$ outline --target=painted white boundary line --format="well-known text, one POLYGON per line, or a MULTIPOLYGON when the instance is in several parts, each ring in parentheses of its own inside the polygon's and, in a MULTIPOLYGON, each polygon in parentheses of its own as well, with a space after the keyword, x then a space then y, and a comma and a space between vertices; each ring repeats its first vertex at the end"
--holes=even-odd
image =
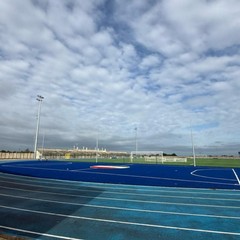
POLYGON ((7 229, 7 230, 11 230, 19 232, 27 233, 30 234, 43 236, 48 237, 60 239, 75 240, 82 240, 84 239, 75 238, 67 237, 56 235, 55 235, 44 233, 32 231, 16 228, 0 225, 0 228, 7 229))
POLYGON ((15 165, 6 165, 7 167, 14 168, 33 169, 38 170, 53 171, 68 172, 83 173, 99 175, 119 176, 123 177, 140 178, 144 179, 163 180, 172 181, 187 182, 202 183, 207 184, 226 185, 231 186, 235 186, 235 184, 226 183, 214 182, 201 181, 195 180, 180 179, 161 177, 156 177, 137 175, 122 174, 99 172, 95 172, 79 170, 71 170, 53 169, 45 168, 29 167, 23 166, 23 167, 15 165))
POLYGON ((234 181, 235 183, 235 178, 231 179, 225 178, 221 178, 206 176, 200 174, 196 174, 196 172, 202 172, 206 171, 204 172, 211 171, 232 171, 229 169, 223 169, 225 170, 221 169, 198 169, 193 171, 192 170, 191 175, 198 177, 209 179, 221 180, 230 181, 234 181))
POLYGON ((232 169, 233 172, 237 180, 239 185, 240 185, 240 181, 238 176, 234 169, 232 169))
MULTIPOLYGON (((132 199, 116 198, 98 197, 94 197, 94 199, 103 200, 113 201, 118 202, 128 202, 141 203, 156 204, 163 205, 161 204, 169 205, 188 206, 208 207, 215 208, 240 209, 240 206, 232 206, 220 205, 202 204, 183 203, 176 202, 172 202, 154 201, 138 200, 132 199)), ((17 190, 31 192, 46 193, 51 195, 68 196, 68 197, 72 196, 82 198, 88 198, 92 199, 92 197, 90 196, 77 195, 71 194, 53 193, 35 190, 22 190, 15 188, 11 188, 17 190)), ((4 194, 0 194, 0 195, 4 195, 13 197, 18 198, 16 197, 21 198, 21 196, 15 196, 4 194)))
MULTIPOLYGON (((212 190, 208 188, 204 188, 176 187, 154 186, 137 185, 119 184, 105 183, 91 182, 68 180, 55 179, 49 178, 45 178, 26 176, 17 175, 6 173, 0 173, 0 177, 4 178, 8 178, 16 180, 19 179, 25 181, 31 181, 35 180, 40 181, 44 184, 60 185, 64 185, 74 187, 91 187, 105 189, 103 190, 110 189, 116 189, 130 191, 135 190, 141 188, 141 191, 149 192, 168 192, 192 194, 215 195, 228 195, 234 196, 238 195, 236 191, 233 189, 218 189, 214 190, 215 192, 212 192, 212 190), (218 192, 217 194, 216 192, 217 190, 218 192)), ((43 185, 38 185, 41 186, 45 186, 43 185)))
MULTIPOLYGON (((71 215, 59 214, 46 212, 42 211, 38 211, 25 209, 10 207, 6 207, 13 210, 29 212, 38 214, 42 214, 54 216, 59 216, 61 217, 79 219, 92 221, 99 222, 112 223, 128 225, 140 226, 144 227, 159 228, 176 230, 189 231, 200 232, 217 234, 230 235, 240 236, 240 232, 229 232, 213 230, 201 229, 188 228, 184 227, 180 227, 164 225, 151 224, 134 222, 122 221, 115 220, 109 219, 96 218, 86 217, 71 215)), ((73 238, 69 238, 67 239, 71 239, 73 238)), ((63 238, 66 239, 68 238, 63 238)))
MULTIPOLYGON (((118 207, 102 205, 86 204, 78 203, 74 203, 62 201, 58 201, 45 199, 35 198, 19 196, 10 195, 6 194, 0 194, 0 196, 1 196, 24 199, 42 202, 47 202, 59 204, 69 205, 76 206, 80 206, 92 208, 98 208, 115 210, 128 211, 138 212, 153 213, 161 214, 176 215, 190 216, 201 217, 217 218, 232 219, 240 219, 240 217, 231 216, 223 215, 202 214, 191 213, 181 212, 175 212, 177 211, 172 212, 168 211, 154 210, 146 209, 118 207)), ((2 205, 0 205, 0 206, 4 206, 2 205)))
MULTIPOLYGON (((240 201, 240 199, 230 198, 212 198, 204 197, 184 196, 173 195, 153 194, 149 194, 133 193, 129 193, 117 191, 107 191, 95 190, 79 189, 75 189, 73 190, 77 193, 79 192, 84 193, 89 192, 98 193, 102 193, 106 195, 108 194, 112 195, 115 194, 119 195, 136 196, 140 196, 147 197, 145 196, 152 197, 171 198, 177 198, 175 197, 182 199, 190 199, 207 200, 218 201, 216 200, 225 201, 240 201)), ((67 188, 58 187, 50 186, 45 186, 32 184, 20 183, 14 183, 14 184, 22 186, 40 187, 44 187, 46 189, 50 189, 65 190, 69 191, 71 189, 67 188)), ((0 182, 8 183, 12 184, 12 182, 4 181, 0 180, 0 182)), ((1 186, 0 187, 5 188, 7 187, 1 186)))

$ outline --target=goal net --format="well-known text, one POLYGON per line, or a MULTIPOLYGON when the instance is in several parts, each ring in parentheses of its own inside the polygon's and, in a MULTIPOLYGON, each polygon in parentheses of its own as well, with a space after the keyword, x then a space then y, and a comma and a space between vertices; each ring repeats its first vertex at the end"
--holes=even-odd
POLYGON ((163 163, 164 160, 163 155, 163 151, 133 151, 132 153, 131 151, 130 160, 132 162, 152 162, 159 163, 159 162, 163 163))

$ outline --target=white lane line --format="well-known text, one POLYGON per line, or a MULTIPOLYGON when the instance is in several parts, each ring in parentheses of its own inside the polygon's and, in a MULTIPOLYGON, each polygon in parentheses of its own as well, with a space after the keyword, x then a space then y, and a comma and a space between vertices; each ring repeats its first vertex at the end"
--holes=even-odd
POLYGON ((70 218, 86 220, 98 222, 113 223, 127 225, 131 225, 145 227, 157 228, 170 229, 176 230, 189 231, 200 232, 218 234, 227 235, 231 235, 240 236, 240 232, 231 232, 212 230, 204 229, 200 229, 181 227, 174 226, 162 225, 152 224, 135 222, 125 221, 121 221, 109 219, 96 218, 86 217, 71 215, 60 214, 47 212, 41 211, 31 210, 19 208, 11 207, 6 207, 6 208, 18 211, 22 211, 34 213, 39 214, 49 215, 53 216, 57 216, 66 218, 70 218))
POLYGON ((55 238, 60 239, 75 240, 82 240, 84 239, 76 238, 66 237, 58 235, 55 235, 44 233, 33 231, 26 230, 17 228, 15 228, 7 226, 0 225, 0 228, 9 230, 13 230, 14 231, 26 233, 35 235, 39 235, 41 236, 55 238))
MULTIPOLYGON (((92 196, 85 195, 61 193, 55 192, 51 192, 39 190, 33 190, 21 189, 14 187, 8 187, 0 186, 0 188, 9 189, 11 189, 17 191, 34 192, 43 193, 51 195, 69 196, 73 197, 84 198, 92 198, 92 196)), ((240 199, 235 199, 217 198, 212 198, 194 197, 183 197, 175 196, 169 195, 171 196, 166 195, 160 196, 162 195, 158 195, 158 197, 163 198, 161 197, 168 198, 174 198, 174 199, 178 198, 185 199, 203 200, 220 201, 224 201, 239 202, 240 200, 240 199)), ((138 199, 131 199, 119 198, 122 200, 126 201, 145 202, 149 202, 144 200, 138 199)), ((120 199, 115 197, 114 198, 110 197, 100 197, 96 196, 95 199, 104 199, 111 200, 115 201, 115 199, 120 199)), ((149 197, 149 195, 144 195, 146 199, 146 196, 149 197)), ((155 203, 157 202, 155 201, 150 201, 155 203)), ((121 195, 121 194, 122 193, 118 194, 121 195)), ((135 194, 132 195, 135 196, 135 194)), ((109 194, 112 195, 114 194, 109 194)))
POLYGON ((77 173, 83 173, 99 175, 107 175, 121 177, 141 178, 144 179, 163 180, 172 181, 198 183, 211 184, 222 185, 231 186, 235 186, 235 184, 226 183, 214 182, 200 181, 196 180, 180 179, 171 178, 163 177, 155 177, 138 175, 122 174, 110 173, 98 172, 86 171, 76 170, 78 171, 72 170, 53 169, 44 168, 30 167, 26 167, 6 165, 7 167, 14 168, 20 168, 40 170, 51 171, 69 172, 69 171, 77 173))
MULTIPOLYGON (((116 198, 98 197, 94 197, 95 198, 94 199, 111 201, 120 202, 130 202, 139 203, 156 204, 163 205, 161 204, 169 205, 188 206, 207 207, 215 208, 240 209, 240 206, 231 206, 221 205, 203 204, 197 204, 187 203, 171 202, 155 201, 137 200, 120 198, 116 198)), ((94 198, 90 196, 78 195, 69 194, 55 193, 46 192, 42 191, 32 190, 22 190, 16 189, 20 191, 31 192, 44 193, 46 194, 64 196, 71 197, 86 198, 91 199, 94 198)), ((8 195, 14 197, 19 197, 17 196, 16 196, 8 195)), ((7 197, 7 194, 0 194, 1 195, 6 195, 7 197)))
POLYGON ((46 202, 60 204, 75 206, 80 206, 92 208, 98 208, 115 210, 128 211, 138 212, 151 213, 163 214, 174 215, 190 216, 201 217, 217 218, 230 219, 240 219, 240 217, 231 216, 223 215, 202 214, 198 214, 182 212, 178 212, 174 211, 175 212, 168 211, 154 210, 146 209, 119 207, 110 206, 102 205, 87 204, 75 203, 68 202, 62 201, 58 201, 46 199, 34 198, 30 197, 18 196, 6 194, 0 194, 0 196, 10 197, 15 198, 24 199, 42 202, 46 202))
MULTIPOLYGON (((13 176, 11 175, 13 174, 6 174, 1 173, 0 175, 1 178, 5 178, 9 179, 26 181, 27 182, 35 180, 41 180, 42 184, 43 185, 35 185, 44 187, 45 185, 43 184, 62 185, 73 187, 72 190, 77 190, 76 186, 77 187, 86 187, 99 188, 102 190, 114 189, 128 191, 135 191, 133 190, 144 192, 163 192, 187 194, 191 194, 214 195, 223 195, 236 196, 240 195, 240 190, 238 195, 237 192, 232 189, 226 190, 228 189, 218 189, 214 190, 214 193, 211 189, 195 188, 190 188, 172 187, 154 186, 132 185, 117 184, 103 183, 86 182, 78 181, 65 180, 53 179, 49 179, 49 180, 36 177, 14 175, 12 175, 16 177, 10 177, 9 175, 13 176), (186 189, 189 190, 193 190, 191 191, 186 191, 186 189)), ((1 183, 1 181, 9 183, 14 183, 12 182, 0 180, 1 183)), ((62 188, 60 189, 64 189, 66 188, 62 188)))
MULTIPOLYGON (((169 198, 173 198, 188 199, 207 200, 216 201, 220 200, 221 201, 240 201, 240 199, 230 198, 218 198, 200 197, 196 197, 192 195, 190 196, 183 196, 173 195, 153 194, 147 194, 148 197, 154 197, 169 198)), ((84 190, 78 189, 74 189, 74 192, 77 193, 83 193, 89 192, 96 193, 100 193, 105 195, 109 194, 111 195, 115 194, 119 195, 136 196, 140 196, 146 197, 146 194, 136 193, 129 193, 117 191, 108 191, 96 190, 82 189, 84 190)), ((64 190, 68 190, 66 191, 72 190, 72 189, 60 187, 44 186, 34 184, 18 183, 13 183, 16 185, 21 186, 40 187, 40 188, 43 187, 46 189, 51 189, 64 190)), ((0 182, 8 183, 12 184, 12 182, 4 181, 0 180, 0 182)), ((5 188, 2 186, 0 186, 0 188, 5 188)))
POLYGON ((237 180, 239 185, 240 185, 240 181, 238 176, 234 169, 232 169, 233 172, 237 180))

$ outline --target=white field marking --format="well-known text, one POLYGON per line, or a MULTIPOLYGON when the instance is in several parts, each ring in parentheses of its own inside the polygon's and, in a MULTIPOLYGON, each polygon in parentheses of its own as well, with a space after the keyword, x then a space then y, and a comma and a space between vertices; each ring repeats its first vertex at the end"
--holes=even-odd
MULTIPOLYGON (((37 166, 39 166, 39 164, 41 161, 37 163, 33 163, 29 164, 30 163, 18 164, 14 165, 12 164, 9 166, 16 166, 14 167, 19 166, 27 167, 31 166, 29 167, 34 166, 32 167, 37 166)), ((62 166, 67 165, 73 164, 71 162, 61 163, 56 162, 54 163, 46 163, 46 166, 50 166, 54 165, 52 166, 59 165, 64 165, 62 166)), ((4 166, 8 166, 10 165, 4 164, 2 165, 4 166)), ((43 162, 45 162, 44 160, 43 162)))
POLYGON ((35 235, 39 235, 41 236, 55 238, 60 239, 75 240, 82 240, 84 239, 75 238, 67 237, 56 235, 55 235, 44 233, 32 231, 16 228, 0 225, 0 229, 1 228, 9 230, 13 230, 14 231, 26 233, 35 235))
POLYGON ((65 172, 69 170, 65 169, 59 169, 51 168, 35 167, 24 166, 18 165, 9 165, 6 164, 2 165, 3 167, 14 168, 18 168, 22 169, 20 168, 29 169, 41 170, 52 171, 58 171, 65 172))
POLYGON ((235 184, 224 183, 216 182, 199 181, 193 180, 180 179, 170 178, 157 177, 145 176, 136 175, 120 174, 107 173, 99 172, 94 172, 84 171, 78 170, 80 171, 70 170, 73 172, 81 172, 91 174, 99 174, 106 175, 121 176, 126 177, 139 178, 148 179, 165 180, 171 181, 188 182, 200 183, 211 184, 226 185, 235 186, 235 184))
POLYGON ((217 193, 212 191, 212 190, 208 188, 205 188, 175 187, 153 186, 137 185, 117 184, 107 183, 89 182, 72 180, 50 179, 52 178, 45 179, 38 177, 25 176, 9 174, 7 173, 0 173, 0 177, 2 177, 1 174, 4 175, 3 178, 8 178, 16 180, 16 178, 25 181, 31 181, 37 179, 42 181, 43 183, 56 185, 57 184, 75 187, 76 183, 80 185, 77 186, 91 187, 94 186, 92 187, 103 189, 104 186, 104 190, 109 189, 128 190, 130 191, 135 190, 139 191, 140 186, 141 187, 141 191, 149 192, 168 192, 193 194, 214 195, 225 195, 238 196, 237 191, 238 193, 238 190, 232 189, 219 189, 213 190, 216 191, 222 191, 217 193), (192 190, 194 191, 186 191, 186 189, 192 190), (15 177, 10 177, 9 175, 13 176, 15 177), (185 190, 183 191, 178 191, 180 190, 185 190), (7 177, 4 176, 7 175, 7 177))
POLYGON ((172 181, 187 182, 202 183, 209 184, 224 185, 235 186, 235 184, 224 183, 214 182, 201 181, 191 180, 182 179, 168 178, 155 177, 147 176, 135 175, 110 173, 96 172, 87 171, 77 170, 71 170, 53 169, 44 168, 28 167, 14 166, 6 165, 7 167, 14 168, 22 168, 39 170, 52 171, 70 172, 68 171, 77 172, 81 172, 90 174, 101 175, 106 175, 117 176, 128 177, 137 178, 148 179, 165 180, 172 181))
POLYGON ((129 225, 140 226, 144 227, 159 228, 171 229, 176 230, 189 231, 200 232, 218 234, 229 235, 233 235, 240 236, 240 232, 229 232, 213 230, 202 229, 198 229, 181 227, 172 226, 143 223, 126 221, 121 221, 109 219, 96 218, 86 217, 71 215, 60 214, 47 212, 41 211, 31 210, 19 208, 11 207, 7 207, 8 209, 12 209, 12 210, 29 212, 38 214, 42 214, 61 217, 68 218, 70 218, 86 220, 98 222, 103 222, 120 224, 129 225))
POLYGON ((240 185, 240 181, 238 176, 234 169, 232 169, 233 172, 237 180, 239 185, 240 185))
POLYGON ((70 171, 76 170, 80 170, 78 171, 83 170, 92 170, 89 168, 83 168, 81 169, 73 169, 70 171))
MULTIPOLYGON (((94 199, 103 200, 113 201, 122 202, 130 202, 139 203, 156 204, 163 205, 161 204, 169 205, 188 206, 208 207, 215 208, 240 209, 240 206, 230 206, 222 205, 196 204, 186 203, 172 202, 154 201, 138 200, 132 199, 116 198, 98 197, 94 197, 94 199)), ((22 190, 22 189, 3 187, 5 188, 19 190, 17 191, 30 192, 43 193, 51 195, 65 196, 72 197, 85 198, 92 199, 92 197, 91 196, 79 195, 69 194, 57 193, 47 192, 35 190, 22 190)), ((10 196, 14 197, 15 196, 9 195, 10 196)), ((5 195, 3 194, 1 194, 0 195, 5 195)), ((6 195, 7 197, 7 194, 4 194, 6 195)))
MULTIPOLYGON (((235 219, 239 220, 240 218, 240 217, 231 216, 223 215, 202 214, 201 214, 181 212, 176 212, 156 210, 145 209, 133 208, 127 208, 110 206, 102 205, 88 204, 74 203, 62 201, 58 201, 45 199, 36 198, 20 196, 5 194, 0 194, 0 196, 10 197, 14 198, 25 199, 34 201, 45 202, 60 204, 75 206, 81 206, 85 207, 94 208, 108 209, 115 210, 139 212, 150 213, 164 214, 171 215, 192 216, 199 217, 218 218, 229 219, 235 219)), ((2 206, 4 205, 0 205, 0 207, 2 206)))
MULTIPOLYGON (((78 189, 74 189, 74 192, 81 192, 85 193, 86 192, 101 193, 106 195, 108 194, 112 195, 114 194, 121 195, 136 196, 140 196, 147 197, 145 196, 152 197, 171 198, 190 199, 204 200, 221 201, 240 201, 240 199, 232 198, 212 198, 204 197, 188 196, 169 195, 153 194, 148 194, 134 193, 130 193, 115 191, 107 191, 107 192, 99 190, 89 190, 83 189, 85 190, 78 189)), ((49 186, 44 186, 45 187, 43 188, 48 189, 66 190, 68 191, 73 189, 57 187, 49 186)), ((31 184, 19 183, 13 183, 16 185, 24 186, 39 187, 43 187, 40 185, 31 184)), ((12 184, 12 182, 4 181, 0 180, 0 182, 8 183, 12 184)), ((0 188, 5 188, 2 186, 0 186, 0 188)))
MULTIPOLYGON (((210 179, 223 180, 231 181, 235 182, 235 179, 221 178, 212 177, 206 176, 200 174, 196 174, 195 172, 204 171, 210 171, 208 170, 214 171, 212 170, 216 171, 223 170, 221 169, 197 169, 199 170, 195 170, 191 172, 191 175, 198 177, 210 179)), ((230 169, 225 169, 226 172, 226 170, 230 171, 230 169)))

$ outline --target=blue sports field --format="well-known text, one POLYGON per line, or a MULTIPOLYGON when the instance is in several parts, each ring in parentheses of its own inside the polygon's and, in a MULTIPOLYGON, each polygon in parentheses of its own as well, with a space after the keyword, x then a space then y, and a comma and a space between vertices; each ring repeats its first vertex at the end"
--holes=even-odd
POLYGON ((227 168, 205 167, 177 166, 167 166, 152 164, 109 164, 100 163, 96 164, 87 162, 51 161, 27 161, 25 162, 4 163, 0 164, 0 171, 9 173, 44 178, 48 178, 66 180, 106 183, 123 184, 139 185, 156 186, 177 187, 203 188, 218 189, 236 189, 240 190, 240 168, 227 168))
POLYGON ((239 169, 194 167, 185 167, 131 164, 102 164, 47 161, 30 161, 24 162, 0 163, 0 234, 20 236, 32 239, 155 239, 220 239, 240 239, 240 218, 239 214, 240 204, 239 169))

